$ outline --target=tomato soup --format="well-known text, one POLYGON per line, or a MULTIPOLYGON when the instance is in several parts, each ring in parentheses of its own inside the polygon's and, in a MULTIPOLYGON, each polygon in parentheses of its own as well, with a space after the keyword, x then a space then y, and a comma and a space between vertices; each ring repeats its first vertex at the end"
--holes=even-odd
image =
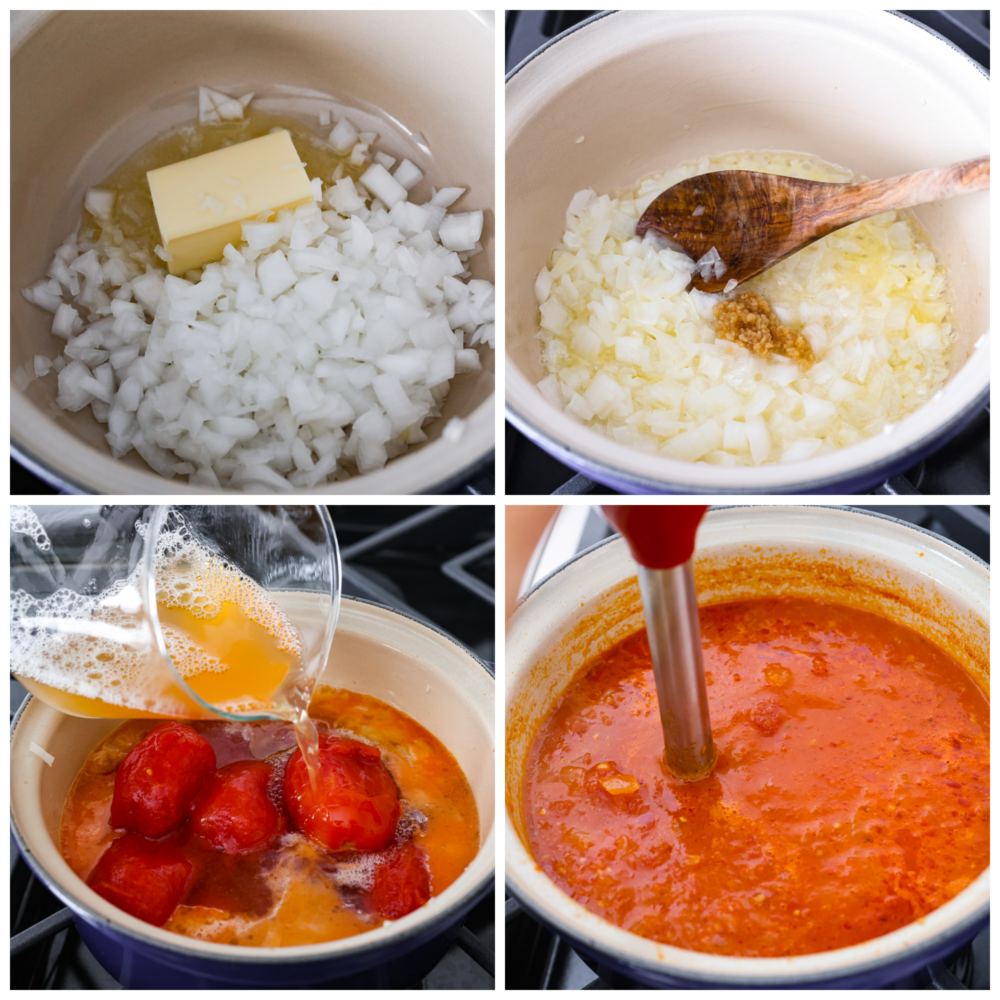
POLYGON ((870 612, 799 598, 764 598, 707 606, 700 610, 703 651, 718 762, 711 777, 689 785, 673 779, 662 766, 663 745, 646 631, 638 631, 586 664, 534 737, 525 773, 525 820, 532 853, 545 874, 580 904, 622 928, 668 945, 721 955, 779 957, 833 950, 877 937, 919 919, 962 891, 989 863, 989 704, 986 696, 951 656, 915 631, 870 612))
MULTIPOLYGON (((147 878, 155 888, 176 869, 185 880, 179 904, 166 907, 164 920, 131 910, 137 916, 175 932, 218 943, 275 947, 319 943, 362 933, 415 908, 456 881, 479 849, 479 817, 471 788, 453 756, 433 735, 399 710, 372 697, 320 687, 309 707, 323 741, 352 748, 372 767, 384 768, 393 808, 384 818, 389 825, 375 850, 359 850, 360 835, 340 850, 328 850, 322 829, 299 822, 289 806, 310 793, 303 765, 298 768, 298 799, 289 793, 290 774, 296 768, 294 731, 285 722, 192 722, 181 727, 190 742, 206 740, 214 753, 214 763, 206 765, 212 776, 268 765, 261 787, 271 801, 262 806, 277 813, 265 843, 252 842, 255 818, 240 814, 242 807, 249 813, 254 784, 234 783, 225 807, 235 814, 235 833, 245 841, 211 843, 213 817, 198 814, 210 786, 203 783, 183 819, 163 836, 159 829, 112 826, 113 818, 124 816, 114 795, 127 758, 157 727, 156 720, 132 720, 115 729, 88 757, 67 798, 61 822, 60 852, 77 875, 92 882, 105 854, 117 842, 138 844, 138 859, 155 855, 157 870, 147 878)), ((362 802, 358 812, 371 811, 371 802, 362 802)))

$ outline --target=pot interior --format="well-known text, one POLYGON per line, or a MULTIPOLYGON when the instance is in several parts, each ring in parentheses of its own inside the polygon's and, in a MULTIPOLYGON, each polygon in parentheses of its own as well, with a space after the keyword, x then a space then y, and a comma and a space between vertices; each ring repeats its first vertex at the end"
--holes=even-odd
MULTIPOLYGON (((396 927, 432 921, 436 915, 476 887, 494 870, 494 777, 493 680, 483 667, 451 640, 426 627, 380 607, 344 599, 327 667, 319 682, 377 697, 401 709, 438 737, 457 759, 472 788, 480 820, 480 851, 457 881, 415 913, 365 934, 325 944, 279 949, 284 954, 328 954, 369 946, 375 938, 391 938, 396 927)), ((66 796, 88 753, 122 720, 92 720, 63 715, 34 698, 19 719, 11 741, 12 819, 36 861, 65 892, 98 914, 149 939, 169 943, 174 950, 182 946, 210 955, 246 954, 257 950, 207 943, 173 934, 126 915, 89 889, 64 861, 58 849, 60 819, 66 796), (29 749, 33 742, 55 757, 50 767, 29 749)))
MULTIPOLYGON (((381 149, 413 159, 427 174, 419 193, 454 185, 469 188, 456 208, 485 209, 483 251, 470 262, 474 277, 493 280, 495 249, 494 213, 493 34, 490 24, 466 12, 232 11, 62 11, 41 21, 12 53, 11 146, 12 214, 12 440, 29 455, 93 493, 158 493, 195 491, 179 479, 166 481, 150 470, 134 451, 116 461, 90 408, 69 414, 55 406, 55 378, 34 379, 33 356, 55 357, 66 343, 50 333, 52 315, 24 300, 19 291, 43 277, 55 250, 79 226, 84 193, 153 137, 197 118, 197 86, 206 85, 235 93, 280 91, 318 98, 329 95, 348 108, 359 108, 378 117, 381 149)), ((316 492, 418 492, 457 474, 493 448, 493 350, 482 348, 483 371, 456 376, 441 417, 425 428, 430 440, 373 473, 316 492), (455 415, 470 421, 457 442, 439 441, 444 425, 455 415)), ((317 113, 287 111, 320 132, 317 113)))
MULTIPOLYGON (((506 322, 509 403, 520 416, 571 450, 640 477, 683 481, 685 464, 613 445, 546 403, 534 386, 544 375, 537 339, 538 309, 533 282, 565 230, 565 212, 574 193, 590 187, 600 194, 628 188, 647 175, 704 156, 744 150, 787 150, 812 154, 875 179, 983 156, 989 148, 988 80, 961 54, 913 23, 887 12, 614 12, 563 37, 519 70, 507 85, 506 180, 507 185, 506 322)), ((989 330, 989 194, 984 192, 921 206, 915 212, 952 277, 957 334, 950 375, 933 420, 927 406, 906 418, 923 434, 948 410, 960 408, 989 384, 983 337, 989 330)), ((715 473, 687 464, 687 475, 729 490, 736 481, 758 482, 762 474, 794 479, 797 462, 778 470, 727 468, 715 473)), ((861 457, 893 449, 889 438, 852 446, 861 457)))

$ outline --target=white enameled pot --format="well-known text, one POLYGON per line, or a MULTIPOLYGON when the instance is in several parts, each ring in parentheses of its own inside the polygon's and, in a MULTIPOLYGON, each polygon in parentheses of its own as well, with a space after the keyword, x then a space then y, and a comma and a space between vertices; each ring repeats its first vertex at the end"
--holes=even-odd
POLYGON ((68 866, 57 849, 60 818, 67 793, 88 754, 121 721, 84 719, 64 715, 34 698, 28 700, 11 727, 11 780, 12 829, 19 848, 39 878, 72 910, 78 929, 93 953, 126 988, 306 987, 318 984, 355 988, 404 988, 421 979, 440 959, 469 909, 493 888, 495 859, 494 680, 485 664, 448 636, 416 620, 372 603, 344 598, 329 660, 320 682, 378 697, 400 708, 439 738, 455 757, 470 783, 480 817, 480 849, 466 871, 450 886, 417 911, 362 935, 322 944, 279 948, 251 948, 205 942, 168 932, 124 913, 93 892, 68 866), (55 758, 50 766, 28 748, 35 743, 55 758))
POLYGON ((954 290, 956 341, 949 378, 939 395, 897 424, 891 432, 810 460, 737 468, 690 463, 618 445, 547 403, 535 387, 544 374, 537 338, 539 310, 533 283, 565 229, 565 211, 574 193, 587 187, 603 193, 627 188, 646 175, 702 156, 750 149, 803 151, 876 179, 981 156, 990 150, 990 91, 987 73, 950 43, 901 14, 884 11, 669 10, 605 12, 556 38, 509 73, 506 91, 506 395, 508 420, 563 463, 625 493, 852 493, 910 467, 964 427, 986 404, 989 385, 989 196, 987 192, 921 206, 915 212, 950 272, 954 290))
MULTIPOLYGON (((648 940, 608 923, 564 894, 540 869, 528 849, 523 816, 524 766, 534 735, 576 673, 595 654, 642 626, 642 610, 634 566, 625 543, 617 536, 588 550, 547 578, 526 597, 509 622, 506 647, 506 875, 508 888, 528 911, 572 944, 609 981, 667 988, 879 988, 948 955, 977 933, 989 915, 989 869, 949 902, 913 924, 853 947, 782 959, 727 957, 685 950, 648 940)), ((978 558, 936 535, 889 517, 849 508, 758 506, 711 509, 699 529, 694 563, 700 603, 707 604, 770 593, 821 597, 878 611, 941 641, 988 692, 989 688, 989 571, 978 558)))
MULTIPOLYGON (((191 121, 197 86, 246 85, 245 90, 276 88, 330 95, 374 113, 388 123, 382 144, 412 158, 425 170, 424 190, 453 185, 469 188, 457 208, 485 209, 484 252, 470 262, 474 277, 493 280, 495 252, 494 32, 491 16, 464 11, 199 10, 151 11, 103 10, 20 14, 11 55, 11 447, 18 460, 64 492, 126 495, 203 494, 212 491, 188 486, 185 477, 163 480, 133 452, 116 461, 90 408, 71 414, 55 406, 55 379, 34 379, 33 356, 55 357, 65 344, 51 333, 52 315, 22 299, 21 290, 43 277, 55 250, 79 225, 84 192, 157 134, 191 121), (170 96, 188 92, 187 104, 170 96), (418 146, 421 132, 431 155, 418 146)), ((457 376, 440 417, 425 428, 429 441, 390 461, 383 469, 306 493, 411 494, 441 492, 458 485, 489 459, 494 445, 493 349, 481 348, 482 371, 457 376), (466 420, 462 436, 449 442, 440 434, 452 416, 466 420)))

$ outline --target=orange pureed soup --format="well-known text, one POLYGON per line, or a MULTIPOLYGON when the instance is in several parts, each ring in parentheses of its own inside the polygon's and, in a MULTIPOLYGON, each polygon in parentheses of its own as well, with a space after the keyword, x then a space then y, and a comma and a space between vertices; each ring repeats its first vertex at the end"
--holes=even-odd
POLYGON ((699 610, 717 765, 711 777, 690 785, 671 778, 662 766, 663 744, 646 632, 640 630, 590 662, 576 677, 534 739, 526 766, 525 815, 530 846, 539 865, 564 891, 596 914, 638 935, 678 947, 723 955, 780 957, 832 950, 884 935, 924 916, 963 890, 989 863, 989 706, 987 697, 951 656, 916 632, 870 612, 795 597, 716 604, 699 610))
MULTIPOLYGON (((159 840, 177 843, 197 874, 184 899, 163 926, 168 930, 217 943, 274 947, 318 943, 363 933, 385 922, 372 900, 372 888, 380 867, 392 864, 393 850, 410 841, 426 854, 431 895, 438 895, 459 877, 479 849, 479 820, 473 793, 455 758, 431 733, 400 711, 372 697, 321 686, 308 709, 320 732, 374 744, 398 789, 401 812, 393 842, 385 851, 332 853, 293 828, 285 815, 282 835, 257 851, 227 854, 195 837, 188 819, 179 830, 159 840)), ((109 845, 124 833, 109 825, 116 773, 127 753, 157 724, 156 720, 132 720, 115 729, 88 757, 67 798, 61 822, 60 852, 77 875, 86 880, 109 845)), ((269 760, 279 787, 286 764, 296 745, 291 725, 283 722, 236 723, 199 721, 188 724, 212 744, 218 768, 240 760, 269 760)))

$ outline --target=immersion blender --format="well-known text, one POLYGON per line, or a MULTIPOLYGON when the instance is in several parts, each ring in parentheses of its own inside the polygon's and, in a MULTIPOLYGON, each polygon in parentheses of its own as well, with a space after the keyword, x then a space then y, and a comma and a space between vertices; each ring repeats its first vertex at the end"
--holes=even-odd
POLYGON ((670 773, 683 781, 697 781, 711 773, 716 758, 708 707, 708 699, 702 656, 701 636, 692 562, 696 530, 708 506, 676 505, 614 505, 601 507, 608 519, 626 541, 636 562, 652 659, 665 746, 665 764, 670 773))

